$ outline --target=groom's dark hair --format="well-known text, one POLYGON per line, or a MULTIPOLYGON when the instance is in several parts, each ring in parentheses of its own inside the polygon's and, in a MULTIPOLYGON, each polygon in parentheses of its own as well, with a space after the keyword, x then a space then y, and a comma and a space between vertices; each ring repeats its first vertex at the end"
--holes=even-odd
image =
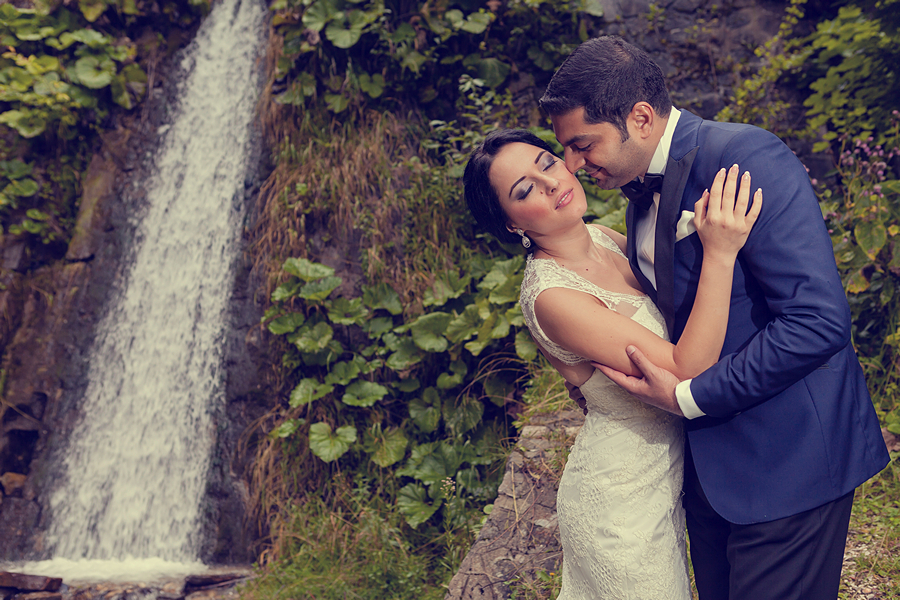
POLYGON ((634 105, 640 101, 647 101, 660 117, 667 117, 672 106, 661 69, 644 51, 626 42, 618 36, 605 36, 585 41, 565 60, 553 76, 540 102, 541 108, 551 117, 564 115, 578 108, 584 108, 586 124, 610 123, 620 131, 623 141, 628 139, 626 120, 634 105))

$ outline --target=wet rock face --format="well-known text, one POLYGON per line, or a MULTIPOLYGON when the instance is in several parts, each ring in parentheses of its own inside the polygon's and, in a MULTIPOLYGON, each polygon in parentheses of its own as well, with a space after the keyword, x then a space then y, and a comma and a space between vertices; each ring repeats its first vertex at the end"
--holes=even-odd
MULTIPOLYGON (((136 233, 132 217, 144 206, 146 191, 133 184, 149 171, 158 141, 158 129, 172 109, 178 81, 169 81, 162 68, 143 115, 119 118, 119 128, 104 135, 104 141, 82 178, 83 190, 75 231, 64 260, 27 272, 22 243, 7 235, 0 238, 0 396, 4 401, 0 406, 0 562, 49 559, 50 549, 45 547, 44 534, 52 518, 47 498, 60 474, 57 468, 81 414, 80 405, 85 392, 94 328, 103 316, 111 292, 122 280, 136 233)), ((252 334, 262 315, 255 291, 261 284, 248 263, 236 267, 226 344, 225 404, 215 409, 214 420, 217 444, 203 503, 204 520, 200 560, 210 564, 245 564, 251 562, 255 531, 246 516, 249 494, 244 475, 252 455, 237 456, 241 437, 248 425, 263 414, 266 396, 260 389, 259 370, 269 359, 252 334)), ((255 220, 254 204, 263 175, 248 177, 241 200, 249 209, 245 226, 252 230, 255 220)), ((264 154, 258 134, 248 161, 259 166, 264 154)))

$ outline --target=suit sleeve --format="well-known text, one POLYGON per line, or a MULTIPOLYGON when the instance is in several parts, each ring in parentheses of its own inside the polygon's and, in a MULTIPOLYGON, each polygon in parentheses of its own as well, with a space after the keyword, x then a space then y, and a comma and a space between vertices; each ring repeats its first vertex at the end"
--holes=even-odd
POLYGON ((748 128, 728 142, 722 155, 722 167, 738 163, 742 170, 750 171, 754 188, 762 187, 764 197, 762 212, 739 258, 747 280, 754 279, 764 298, 756 300, 751 315, 733 315, 752 330, 748 340, 737 352, 724 355, 719 362, 691 382, 691 392, 699 408, 709 416, 727 417, 773 397, 808 375, 849 343, 851 327, 849 307, 835 263, 831 241, 806 170, 790 149, 774 135, 757 128, 748 128))

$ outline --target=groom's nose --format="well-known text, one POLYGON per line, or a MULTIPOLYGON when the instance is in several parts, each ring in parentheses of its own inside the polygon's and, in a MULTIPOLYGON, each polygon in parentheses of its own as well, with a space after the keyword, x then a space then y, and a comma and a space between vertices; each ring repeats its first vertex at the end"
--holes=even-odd
POLYGON ((585 162, 580 153, 568 147, 564 149, 564 161, 567 169, 574 174, 576 171, 584 166, 585 162))

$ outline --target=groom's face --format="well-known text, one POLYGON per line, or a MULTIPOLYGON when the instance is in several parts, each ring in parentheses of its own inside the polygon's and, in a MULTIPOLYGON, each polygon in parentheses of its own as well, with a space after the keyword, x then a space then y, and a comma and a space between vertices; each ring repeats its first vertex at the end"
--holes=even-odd
POLYGON ((564 148, 565 165, 573 174, 582 168, 602 189, 615 189, 646 173, 654 149, 648 151, 639 126, 630 116, 627 123, 629 137, 623 142, 621 132, 611 123, 601 123, 589 124, 584 121, 584 108, 578 108, 564 115, 551 117, 555 135, 564 148))

